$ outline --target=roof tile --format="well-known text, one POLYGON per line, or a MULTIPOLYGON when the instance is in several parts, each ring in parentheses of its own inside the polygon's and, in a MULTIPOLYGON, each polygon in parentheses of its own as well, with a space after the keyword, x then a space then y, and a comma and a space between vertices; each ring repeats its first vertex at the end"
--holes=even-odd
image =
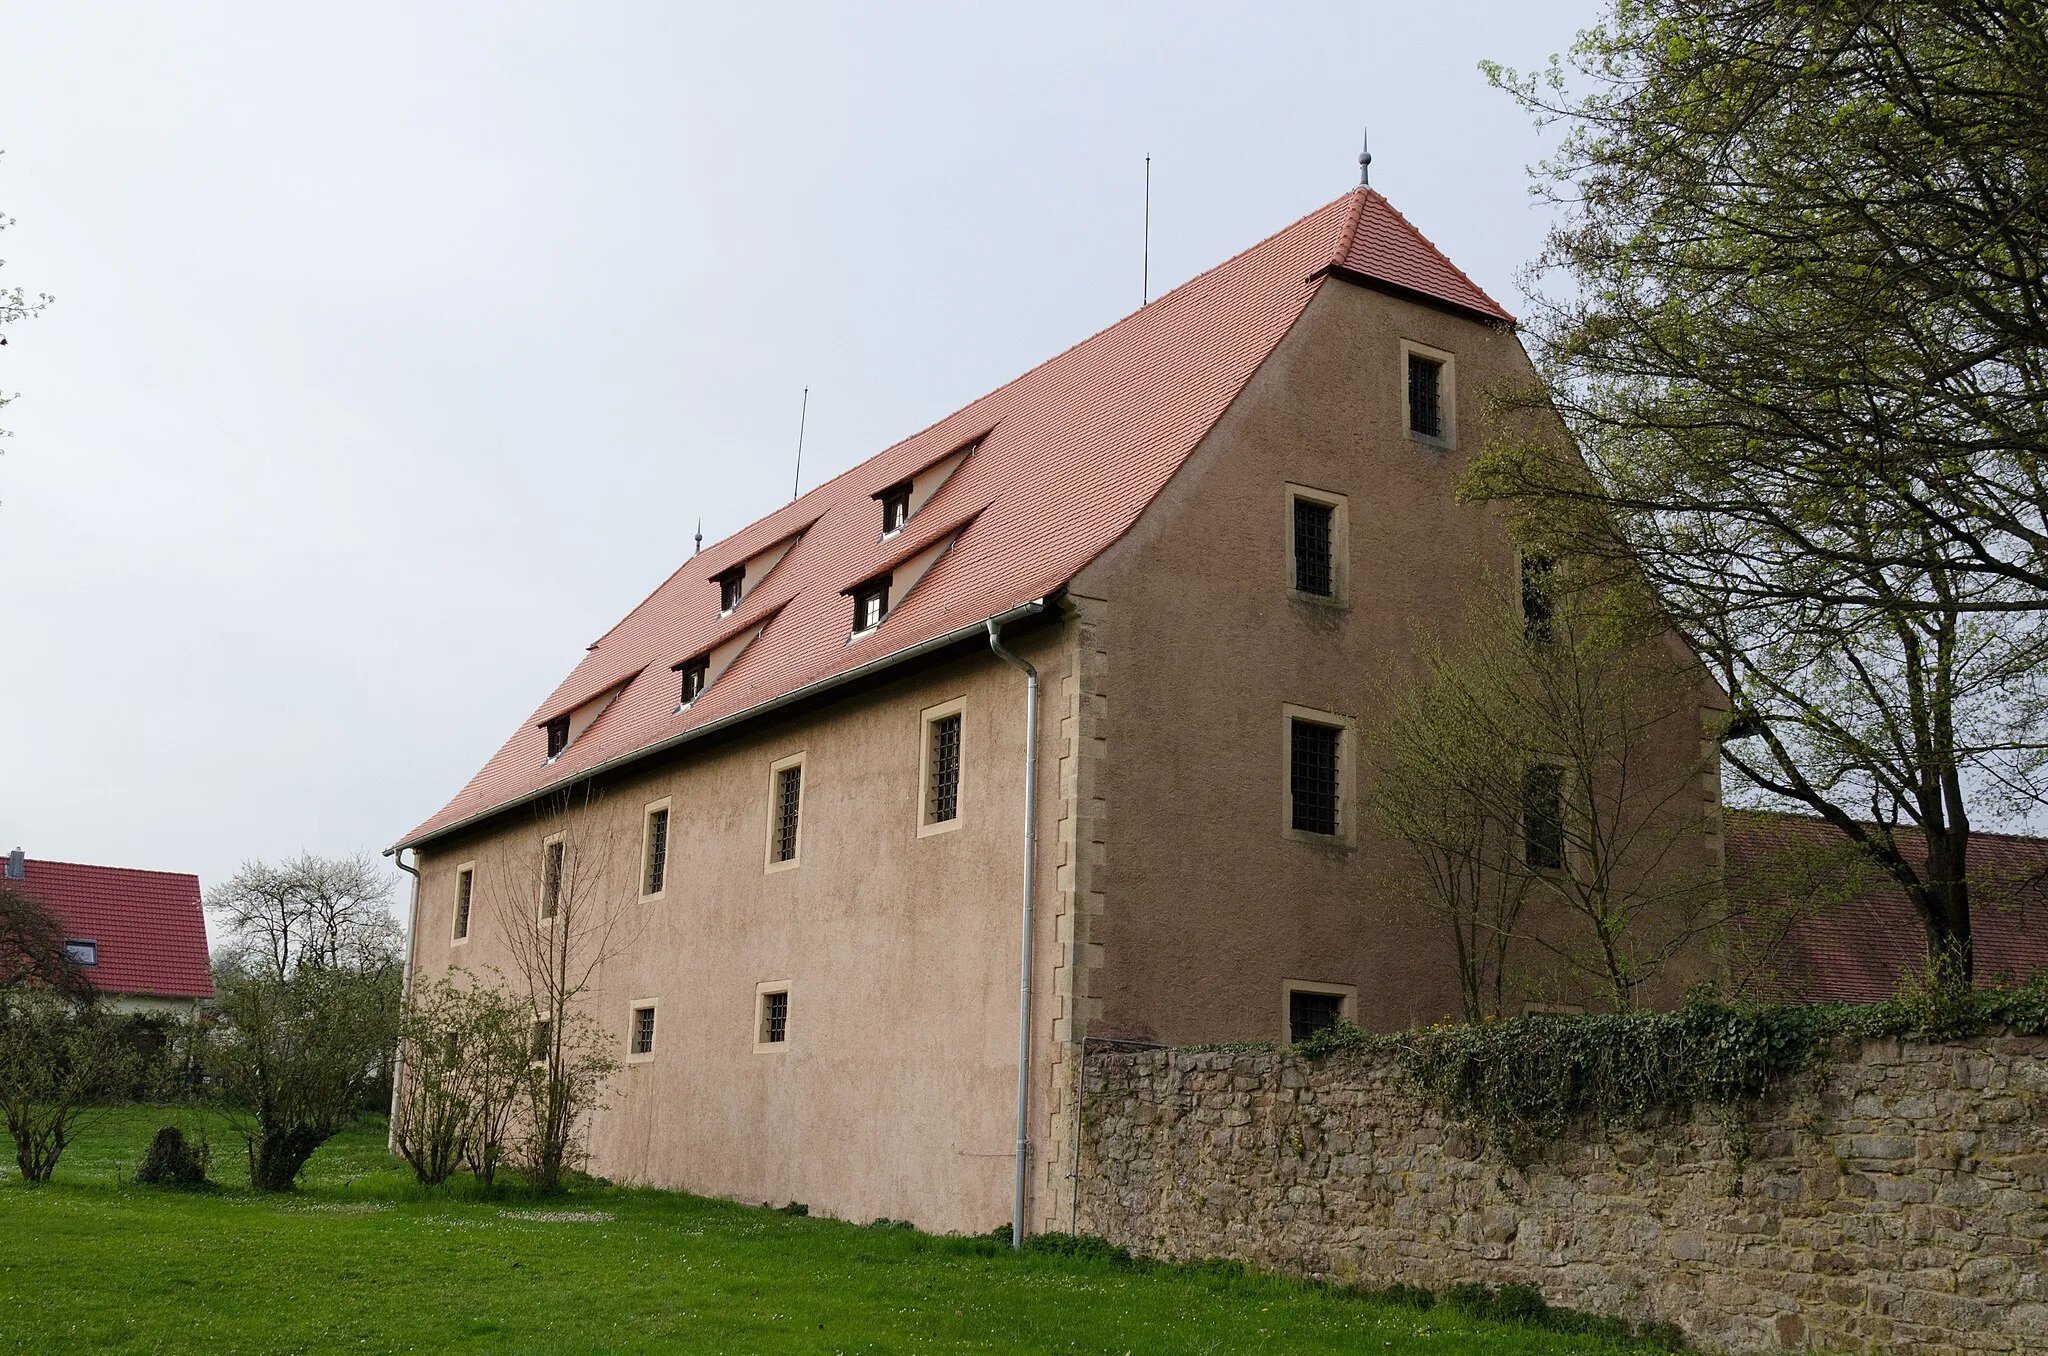
POLYGON ((20 885, 63 924, 68 938, 95 942, 98 965, 90 972, 94 986, 103 992, 178 997, 211 997, 213 990, 198 878, 194 875, 29 859, 20 885))

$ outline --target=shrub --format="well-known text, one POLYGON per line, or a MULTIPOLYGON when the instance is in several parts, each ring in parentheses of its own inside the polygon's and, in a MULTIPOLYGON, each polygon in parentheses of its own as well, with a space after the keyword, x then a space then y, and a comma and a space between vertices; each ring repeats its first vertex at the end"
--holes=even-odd
POLYGON ((135 1176, 137 1183, 155 1186, 190 1188, 206 1185, 210 1158, 210 1146, 202 1139, 195 1143, 187 1139, 177 1126, 164 1126, 157 1131, 135 1176))

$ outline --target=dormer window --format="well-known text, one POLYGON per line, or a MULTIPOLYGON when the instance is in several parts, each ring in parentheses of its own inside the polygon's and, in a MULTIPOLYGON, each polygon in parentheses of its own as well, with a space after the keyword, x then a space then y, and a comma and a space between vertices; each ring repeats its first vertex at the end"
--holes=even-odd
POLYGON ((680 681, 680 698, 679 709, 689 707, 707 688, 709 656, 702 656, 678 666, 680 681))
POLYGON ((547 740, 547 756, 550 761, 558 756, 569 744, 570 715, 566 713, 547 722, 544 728, 547 740))
POLYGON ((734 567, 715 577, 719 592, 719 608, 721 616, 731 613, 742 599, 745 569, 743 564, 734 567))
POLYGON ((905 481, 884 490, 874 496, 881 502, 883 513, 883 536, 888 537, 900 531, 908 522, 913 486, 911 482, 905 481))
POLYGON ((885 575, 853 589, 854 609, 854 634, 859 635, 878 628, 887 615, 890 577, 885 575))

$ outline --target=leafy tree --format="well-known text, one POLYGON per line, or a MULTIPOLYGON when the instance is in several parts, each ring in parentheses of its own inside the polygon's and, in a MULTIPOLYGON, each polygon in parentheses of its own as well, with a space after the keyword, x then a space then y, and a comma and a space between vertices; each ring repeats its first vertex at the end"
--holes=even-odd
POLYGON ((221 1024, 214 1031, 208 1067, 233 1105, 233 1122, 247 1143, 251 1184, 262 1190, 289 1191, 314 1149, 352 1122, 391 1062, 398 1033, 401 972, 396 929, 373 874, 365 881, 350 865, 306 857, 277 868, 253 862, 207 897, 208 907, 224 920, 230 939, 215 962, 221 1024))
POLYGON ((111 1020, 94 1005, 81 1006, 46 988, 0 989, 0 1104, 16 1149, 16 1161, 25 1182, 46 1182, 83 1123, 133 1081, 138 1057, 111 1020))
POLYGON ((1468 493, 1517 504, 1517 529, 1535 549, 1650 579, 1663 610, 1689 637, 1733 699, 1729 764, 1759 803, 1793 804, 1825 819, 1904 889, 1925 922, 1930 948, 1970 973, 1970 836, 1975 819, 2040 803, 2048 594, 2048 219, 2048 39, 2039 5, 1953 0, 1808 5, 1782 0, 1616 0, 1605 22, 1581 34, 1567 61, 1534 78, 1491 67, 1491 75, 1538 117, 1569 129, 1537 185, 1562 211, 1535 271, 1541 292, 1527 321, 1544 386, 1497 392, 1497 432, 1474 467, 1468 493), (1554 411, 1577 441, 1576 451, 1549 435, 1554 411), (1902 848, 1899 828, 1922 832, 1924 849, 1902 848))
POLYGON ((439 1185, 466 1161, 484 1186, 490 1185, 503 1158, 513 1109, 523 1104, 535 1072, 529 1050, 531 1009, 500 987, 470 983, 458 970, 441 979, 418 984, 406 1005, 403 1037, 407 1054, 393 1121, 394 1142, 423 1185, 439 1185))

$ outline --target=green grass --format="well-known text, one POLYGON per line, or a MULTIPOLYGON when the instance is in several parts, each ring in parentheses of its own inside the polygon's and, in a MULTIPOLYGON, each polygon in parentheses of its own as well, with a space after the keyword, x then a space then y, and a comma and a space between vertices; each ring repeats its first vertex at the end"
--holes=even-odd
MULTIPOLYGON (((47 1187, 0 1181, 0 1352, 278 1352, 379 1351, 817 1353, 855 1352, 1352 1353, 1539 1356, 1620 1351, 1607 1341, 1481 1321, 1441 1308, 1426 1311, 1229 1268, 1155 1268, 1108 1258, 1011 1253, 988 1240, 932 1237, 909 1230, 798 1217, 675 1193, 593 1186, 553 1200, 479 1199, 459 1186, 428 1194, 384 1153, 381 1123, 369 1123, 322 1148, 297 1194, 267 1198, 233 1186, 202 1194, 138 1188, 129 1178, 164 1111, 139 1106, 108 1113, 67 1154, 47 1187)), ((231 1183, 243 1175, 238 1150, 215 1123, 216 1175, 231 1183)))

